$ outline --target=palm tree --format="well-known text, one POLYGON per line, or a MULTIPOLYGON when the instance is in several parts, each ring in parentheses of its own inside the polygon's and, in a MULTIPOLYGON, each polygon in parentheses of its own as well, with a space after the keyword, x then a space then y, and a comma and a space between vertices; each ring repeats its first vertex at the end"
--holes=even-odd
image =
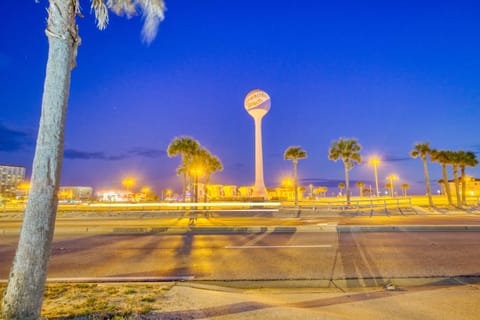
POLYGON ((200 145, 198 141, 190 137, 186 136, 180 137, 175 137, 169 145, 167 149, 167 155, 170 157, 174 157, 180 155, 182 159, 182 162, 180 166, 177 170, 177 174, 183 174, 183 197, 184 203, 186 200, 187 178, 191 167, 191 163, 194 155, 200 149, 200 145))
POLYGON ((414 149, 410 152, 410 156, 413 158, 418 158, 422 159, 423 163, 425 179, 426 189, 430 207, 433 207, 433 204, 430 183, 427 162, 427 157, 429 156, 431 157, 432 150, 430 147, 428 142, 423 142, 425 143, 417 143, 414 145, 414 149))
MULTIPOLYGON (((205 203, 207 200, 207 193, 206 191, 212 174, 218 171, 223 171, 223 166, 219 158, 211 153, 205 148, 200 148, 193 156, 191 167, 193 168, 196 167, 201 169, 202 174, 205 178, 204 199, 205 203)), ((198 194, 195 195, 198 201, 198 194)), ((198 175, 196 177, 198 180, 198 175)))
POLYGON ((402 187, 404 197, 407 197, 407 190, 409 189, 409 185, 408 183, 405 183, 401 184, 401 189, 402 187))
POLYGON ((448 176, 446 166, 451 163, 450 155, 447 151, 437 150, 431 150, 431 160, 434 162, 440 163, 442 168, 442 173, 443 177, 442 182, 444 185, 445 193, 446 193, 449 205, 451 206, 453 205, 452 200, 450 188, 448 181, 448 176))
POLYGON ((359 196, 362 197, 363 197, 363 189, 365 184, 363 182, 359 181, 356 184, 356 185, 359 189, 359 196))
POLYGON ((392 189, 393 185, 391 182, 390 182, 388 182, 384 185, 385 189, 387 189, 391 196, 393 193, 392 189))
POLYGON ((286 150, 284 154, 284 159, 287 160, 291 160, 293 164, 294 189, 295 201, 295 206, 299 205, 298 204, 298 181, 297 170, 298 160, 307 158, 307 154, 305 150, 302 150, 300 146, 291 146, 286 149, 286 150))
MULTIPOLYGON (((57 196, 63 159, 65 122, 70 86, 71 72, 76 64, 77 49, 80 43, 76 16, 81 14, 78 0, 49 0, 49 6, 46 33, 49 45, 48 58, 44 86, 41 115, 32 170, 31 187, 19 241, 13 265, 10 273, 8 286, 2 302, 3 317, 7 319, 38 319, 40 315, 51 244, 54 232, 57 204, 57 196)), ((162 19, 165 8, 163 0, 92 0, 92 6, 96 15, 98 28, 103 29, 107 25, 109 7, 117 14, 127 13, 130 17, 139 7, 143 12, 145 19, 143 34, 147 43, 155 37, 158 24, 162 19)))
POLYGON ((341 158, 344 164, 345 174, 346 195, 347 199, 347 205, 350 205, 350 200, 349 179, 348 172, 354 167, 355 163, 361 163, 361 158, 360 154, 361 146, 356 139, 349 139, 341 138, 337 141, 333 141, 330 147, 329 152, 329 159, 335 161, 341 158))
POLYGON ((462 203, 460 192, 460 186, 458 174, 458 170, 462 155, 458 152, 448 151, 448 156, 450 160, 450 163, 449 163, 452 167, 453 176, 454 180, 454 184, 456 196, 457 204, 458 207, 461 207, 462 203))
MULTIPOLYGON (((211 175, 217 172, 223 171, 223 165, 220 159, 215 155, 210 155, 208 159, 207 160, 206 166, 205 185, 205 190, 207 190, 207 187, 210 181, 211 175)), ((207 200, 207 192, 205 192, 205 203, 207 200)))
POLYGON ((459 155, 460 160, 459 165, 461 172, 462 195, 462 201, 463 205, 466 205, 466 179, 465 170, 467 166, 474 167, 478 165, 478 161, 476 157, 475 153, 474 153, 470 151, 464 152, 466 151, 460 151, 460 157, 459 155))

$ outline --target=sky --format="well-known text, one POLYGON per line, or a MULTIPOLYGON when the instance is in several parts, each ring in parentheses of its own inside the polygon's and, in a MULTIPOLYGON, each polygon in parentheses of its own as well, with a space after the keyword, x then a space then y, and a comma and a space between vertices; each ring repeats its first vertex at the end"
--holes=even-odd
MULTIPOLYGON (((283 153, 289 146, 299 145, 307 152, 308 158, 299 162, 300 183, 329 187, 331 193, 344 178, 343 163, 327 160, 330 143, 342 137, 359 139, 363 160, 377 154, 382 160, 379 170, 380 185, 384 185, 387 174, 397 174, 401 183, 409 183, 411 193, 425 193, 422 161, 408 157, 414 143, 427 141, 436 149, 480 151, 479 131, 480 109, 480 3, 476 1, 275 1, 247 0, 166 1, 167 11, 154 41, 149 45, 142 41, 141 30, 143 21, 141 15, 129 19, 111 14, 107 30, 98 31, 89 1, 81 0, 83 18, 77 18, 82 43, 78 50, 77 67, 73 70, 65 136, 65 149, 61 184, 93 186, 96 190, 121 187, 121 180, 127 176, 136 176, 138 187, 149 185, 157 192, 170 186, 180 192, 181 178, 175 175, 180 158, 167 158, 166 149, 174 137, 186 135, 194 138, 221 159, 225 170, 212 176, 212 183, 252 185, 254 181, 254 124, 243 105, 245 95, 254 88, 266 91, 271 96, 271 109, 263 120, 263 148, 265 181, 268 188, 278 185, 281 179, 292 174, 292 162, 283 160, 283 153)), ((48 44, 45 34, 48 1, 1 1, 0 38, 0 163, 25 166, 30 175, 39 120, 48 44)), ((365 162, 350 171, 351 182, 362 181, 367 185, 374 185, 373 168, 365 162)), ((432 163, 429 167, 434 190, 440 189, 436 182, 441 177, 440 165, 432 163)), ((480 168, 469 168, 467 174, 480 178, 480 168)))

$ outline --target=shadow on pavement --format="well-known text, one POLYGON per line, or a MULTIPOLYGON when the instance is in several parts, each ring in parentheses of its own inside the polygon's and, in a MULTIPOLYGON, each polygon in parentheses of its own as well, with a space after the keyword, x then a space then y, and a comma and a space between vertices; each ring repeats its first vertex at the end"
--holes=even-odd
POLYGON ((384 282, 383 276, 378 268, 374 258, 369 253, 368 249, 359 241, 356 238, 357 233, 353 232, 338 232, 338 244, 337 251, 333 268, 335 268, 340 258, 343 269, 343 273, 345 277, 345 288, 366 286, 371 287, 382 286, 384 282))
POLYGON ((432 291, 451 287, 452 283, 441 282, 433 282, 425 286, 417 287, 411 287, 407 289, 399 289, 392 291, 381 290, 357 293, 346 293, 337 297, 316 299, 291 303, 267 303, 252 301, 239 302, 220 306, 179 311, 173 311, 156 313, 145 315, 144 319, 206 319, 243 313, 253 311, 271 308, 277 308, 310 309, 366 301, 403 295, 411 293, 432 291))

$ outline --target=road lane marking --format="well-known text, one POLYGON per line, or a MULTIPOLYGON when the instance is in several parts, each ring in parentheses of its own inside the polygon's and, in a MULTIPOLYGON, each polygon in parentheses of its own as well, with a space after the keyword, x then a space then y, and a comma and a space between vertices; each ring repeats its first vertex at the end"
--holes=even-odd
POLYGON ((331 245, 327 245, 322 244, 318 245, 280 245, 260 246, 249 245, 243 246, 226 246, 223 248, 230 249, 260 249, 281 248, 329 248, 333 246, 331 245))

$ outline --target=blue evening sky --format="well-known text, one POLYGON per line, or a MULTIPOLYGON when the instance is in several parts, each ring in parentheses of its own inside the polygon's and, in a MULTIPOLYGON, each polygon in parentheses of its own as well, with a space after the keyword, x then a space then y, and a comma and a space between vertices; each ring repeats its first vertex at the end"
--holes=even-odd
MULTIPOLYGON (((98 189, 118 187, 123 176, 134 175, 139 179, 139 186, 150 185, 158 192, 161 188, 174 187, 179 191, 181 180, 174 172, 181 159, 166 157, 165 149, 175 136, 188 135, 197 139, 223 162, 225 170, 213 177, 213 183, 249 185, 254 183, 254 140, 253 121, 243 107, 243 98, 250 90, 258 88, 269 92, 273 104, 263 123, 265 181, 271 188, 291 172, 291 163, 283 160, 283 153, 288 146, 299 145, 307 151, 308 159, 300 161, 299 174, 304 184, 327 185, 333 189, 343 178, 343 164, 327 160, 330 141, 343 137, 356 137, 363 147, 362 157, 378 154, 383 160, 379 172, 382 185, 388 174, 395 173, 417 193, 423 192, 423 168, 420 160, 409 159, 408 154, 415 142, 429 141, 433 148, 480 151, 478 123, 480 119, 480 4, 476 1, 276 1, 246 0, 166 1, 168 10, 154 42, 147 46, 141 39, 142 19, 110 16, 110 24, 105 31, 97 31, 88 1, 80 0, 85 18, 77 18, 82 42, 78 52, 77 67, 73 71, 65 140, 65 154, 62 185, 90 185, 98 189)), ((39 117, 48 45, 45 34, 47 1, 2 1, 0 27, 0 163, 26 166, 30 172, 39 117)), ((373 169, 365 163, 351 170, 351 180, 373 184, 373 169)), ((430 164, 431 176, 434 182, 441 177, 438 164, 430 164)), ((480 168, 468 169, 468 174, 480 177, 480 168)))

